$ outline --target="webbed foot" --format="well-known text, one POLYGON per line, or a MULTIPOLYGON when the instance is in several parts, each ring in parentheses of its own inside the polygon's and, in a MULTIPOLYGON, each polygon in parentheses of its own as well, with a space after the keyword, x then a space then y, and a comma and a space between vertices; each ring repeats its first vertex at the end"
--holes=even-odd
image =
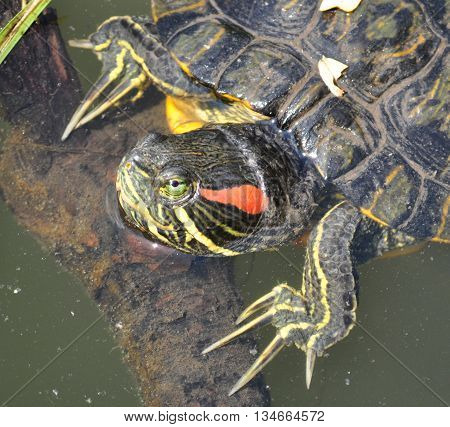
POLYGON ((126 24, 130 29, 136 26, 135 31, 138 32, 138 26, 144 35, 144 28, 130 17, 116 17, 110 19, 100 26, 96 33, 92 34, 87 40, 76 40, 68 43, 73 47, 83 48, 92 50, 103 63, 102 74, 85 96, 66 127, 61 139, 65 140, 73 130, 82 126, 112 107, 119 105, 127 98, 133 102, 141 97, 151 82, 151 78, 143 60, 128 41, 128 37, 125 34, 126 24))
POLYGON ((124 16, 113 17, 104 22, 87 40, 72 41, 70 46, 92 50, 102 62, 103 66, 101 76, 86 95, 71 119, 61 139, 66 139, 72 131, 92 120, 110 108, 128 102, 133 102, 140 98, 149 85, 153 84, 166 94, 182 97, 209 93, 209 89, 196 84, 177 64, 168 51, 159 40, 156 28, 150 18, 124 16))
POLYGON ((311 381, 316 355, 316 350, 307 347, 308 340, 314 328, 308 314, 304 296, 298 291, 286 284, 282 284, 273 288, 271 292, 251 304, 237 319, 236 324, 239 324, 261 310, 267 309, 267 311, 239 328, 235 331, 205 349, 201 354, 205 354, 227 344, 241 335, 249 331, 272 323, 277 329, 276 336, 247 371, 232 388, 229 395, 233 394, 243 387, 252 379, 285 347, 294 343, 297 347, 306 352, 306 381, 308 389, 311 381))

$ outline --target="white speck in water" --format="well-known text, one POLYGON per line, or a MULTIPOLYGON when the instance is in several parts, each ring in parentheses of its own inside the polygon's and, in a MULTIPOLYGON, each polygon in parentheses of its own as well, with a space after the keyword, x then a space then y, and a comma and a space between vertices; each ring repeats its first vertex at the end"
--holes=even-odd
POLYGON ((250 350, 249 353, 254 356, 257 354, 257 350, 258 349, 254 348, 250 350))
POLYGON ((123 327, 122 321, 121 323, 120 321, 116 323, 115 326, 117 329, 121 330, 123 327))
POLYGON ((345 385, 349 386, 351 382, 349 378, 345 378, 345 385))
POLYGON ((85 400, 88 404, 92 404, 92 399, 89 397, 86 399, 85 400))
POLYGON ((59 393, 57 389, 52 389, 52 393, 57 397, 59 393))
POLYGON ((21 268, 19 265, 17 268, 16 266, 16 271, 20 271, 21 269, 21 268))
POLYGON ((14 294, 17 294, 21 292, 21 288, 15 288, 13 291, 14 294))
POLYGON ((72 316, 73 318, 75 315, 76 314, 72 311, 70 311, 70 313, 72 316))

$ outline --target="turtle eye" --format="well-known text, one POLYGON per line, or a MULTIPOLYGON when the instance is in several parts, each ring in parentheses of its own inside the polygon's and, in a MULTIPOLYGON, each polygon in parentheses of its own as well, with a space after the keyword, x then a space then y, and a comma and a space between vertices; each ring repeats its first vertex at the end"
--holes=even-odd
POLYGON ((178 176, 174 176, 165 180, 162 184, 159 191, 161 196, 169 200, 174 201, 178 201, 184 198, 192 192, 192 184, 186 179, 178 176))

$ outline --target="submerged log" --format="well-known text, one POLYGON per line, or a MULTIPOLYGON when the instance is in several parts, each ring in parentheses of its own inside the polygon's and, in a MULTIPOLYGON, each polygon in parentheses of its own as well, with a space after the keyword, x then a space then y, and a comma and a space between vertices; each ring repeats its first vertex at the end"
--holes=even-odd
MULTIPOLYGON (((267 393, 260 379, 232 397, 227 397, 227 391, 252 362, 250 342, 241 340, 224 351, 201 357, 201 350, 215 339, 226 334, 242 307, 241 299, 233 284, 230 259, 197 259, 156 246, 123 225, 118 214, 114 188, 116 169, 124 153, 150 129, 164 131, 162 106, 148 99, 141 104, 141 111, 134 111, 132 120, 127 120, 120 114, 111 125, 101 121, 98 129, 78 131, 64 143, 60 142, 62 131, 79 102, 81 91, 78 77, 69 60, 57 26, 55 12, 48 8, 0 67, 0 102, 4 118, 12 124, 12 131, 3 145, 0 160, 0 192, 21 224, 53 252, 61 264, 81 278, 112 326, 120 322, 121 328, 116 331, 116 337, 125 354, 125 359, 138 380, 144 404, 154 406, 243 405, 263 405, 268 403, 267 393)), ((11 0, 0 4, 0 16, 6 20, 13 15, 8 11, 19 8, 20 0, 11 0)))

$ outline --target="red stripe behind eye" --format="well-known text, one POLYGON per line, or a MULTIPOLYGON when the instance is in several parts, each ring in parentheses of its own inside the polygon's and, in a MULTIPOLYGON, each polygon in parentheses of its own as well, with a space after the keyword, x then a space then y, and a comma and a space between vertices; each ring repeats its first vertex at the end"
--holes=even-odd
POLYGON ((260 214, 266 209, 269 203, 269 199, 268 198, 261 189, 252 185, 247 184, 236 187, 232 187, 228 189, 215 190, 205 189, 200 189, 200 195, 204 198, 208 200, 225 204, 232 205, 249 214, 260 214))

